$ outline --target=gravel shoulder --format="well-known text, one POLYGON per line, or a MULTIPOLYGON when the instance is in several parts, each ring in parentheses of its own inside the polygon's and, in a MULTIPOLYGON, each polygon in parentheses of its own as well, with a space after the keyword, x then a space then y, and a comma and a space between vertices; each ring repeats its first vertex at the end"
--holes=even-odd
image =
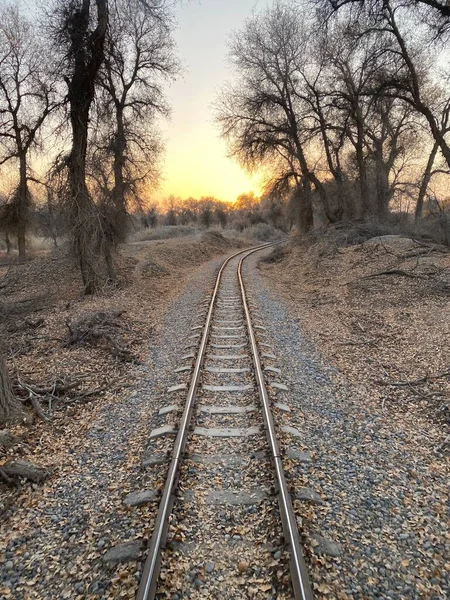
POLYGON ((111 394, 97 402, 96 406, 78 410, 76 421, 61 421, 60 425, 44 428, 42 444, 47 445, 58 436, 53 460, 59 463, 51 479, 42 486, 27 485, 2 517, 1 534, 4 544, 0 573, 0 599, 13 598, 17 600, 67 598, 135 598, 140 566, 135 560, 124 564, 104 563, 105 554, 116 545, 130 542, 130 551, 136 555, 150 533, 157 505, 150 503, 138 509, 130 509, 123 502, 129 492, 147 487, 146 475, 141 464, 152 422, 159 408, 168 401, 165 397, 167 386, 179 382, 174 369, 179 366, 180 348, 180 331, 184 335, 192 325, 199 304, 209 292, 222 257, 205 263, 195 270, 194 265, 174 287, 175 291, 159 300, 157 314, 164 317, 157 331, 153 332, 150 353, 142 365, 129 367, 135 383, 135 391, 127 396, 111 394), (188 276, 188 284, 183 286, 188 276))
MULTIPOLYGON (((375 598, 444 600, 450 596, 450 539, 448 493, 449 467, 447 458, 436 450, 442 440, 442 428, 424 413, 399 411, 392 405, 381 406, 379 397, 363 377, 358 380, 350 375, 358 372, 358 361, 345 373, 326 351, 330 348, 318 343, 318 335, 334 328, 326 313, 304 310, 306 302, 296 302, 295 292, 307 298, 310 290, 302 285, 302 272, 291 262, 284 269, 278 264, 257 266, 260 256, 248 260, 246 271, 249 289, 266 323, 285 382, 289 386, 288 398, 300 408, 304 418, 302 428, 304 449, 313 456, 312 465, 288 470, 293 484, 301 483, 319 494, 324 504, 296 505, 297 514, 305 540, 307 555, 317 598, 360 599, 375 598), (336 558, 325 552, 316 552, 322 538, 339 544, 336 558)), ((345 316, 345 304, 339 307, 345 316)), ((297 267, 301 257, 296 255, 297 267)))

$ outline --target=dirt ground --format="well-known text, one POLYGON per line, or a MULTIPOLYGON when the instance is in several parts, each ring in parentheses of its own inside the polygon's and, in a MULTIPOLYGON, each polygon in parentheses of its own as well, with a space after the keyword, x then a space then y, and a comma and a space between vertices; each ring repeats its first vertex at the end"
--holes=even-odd
MULTIPOLYGON (((82 296, 79 273, 64 249, 42 254, 24 264, 8 266, 6 256, 0 257, 0 336, 6 351, 9 371, 18 391, 22 392, 31 423, 8 428, 24 442, 9 449, 1 448, 0 466, 12 458, 24 459, 53 470, 63 463, 68 439, 76 438, 87 427, 94 413, 107 403, 121 400, 128 394, 139 376, 139 365, 148 361, 148 349, 169 303, 181 290, 192 273, 200 264, 216 256, 228 254, 243 242, 231 241, 213 232, 195 237, 129 243, 123 247, 118 261, 119 283, 116 288, 108 287, 94 297, 82 296), (106 314, 106 325, 100 324, 107 336, 96 338, 82 335, 78 343, 68 345, 71 330, 76 333, 78 323, 87 319, 98 314, 101 321, 106 314), (49 422, 39 419, 26 400, 26 390, 17 388, 18 381, 26 386, 55 389, 54 393, 40 403, 49 422), (77 381, 77 386, 61 395, 57 386, 62 387, 77 381)), ((0 485, 0 514, 8 507, 20 491, 5 485, 4 480, 0 485)))
POLYGON ((402 411, 418 411, 430 419, 430 426, 440 428, 442 432, 442 445, 437 451, 446 450, 449 446, 450 404, 450 368, 447 350, 450 342, 450 255, 447 248, 396 236, 384 236, 346 247, 343 234, 333 231, 324 236, 285 249, 277 248, 268 262, 261 262, 260 267, 274 289, 285 299, 300 323, 303 331, 327 359, 336 366, 340 374, 358 388, 374 406, 397 414, 402 411))

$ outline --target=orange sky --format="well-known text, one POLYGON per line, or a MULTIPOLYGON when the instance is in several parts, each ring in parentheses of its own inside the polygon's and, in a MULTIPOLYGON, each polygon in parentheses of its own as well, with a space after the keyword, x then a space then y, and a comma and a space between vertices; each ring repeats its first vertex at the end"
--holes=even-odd
POLYGON ((161 188, 155 195, 155 199, 161 199, 172 194, 184 198, 191 197, 212 196, 222 200, 234 201, 240 193, 253 191, 259 196, 261 192, 259 176, 251 177, 233 161, 227 157, 226 144, 219 138, 219 131, 213 120, 212 104, 216 98, 220 87, 234 76, 227 62, 227 40, 233 30, 240 29, 255 8, 260 9, 268 0, 194 0, 180 3, 177 9, 178 29, 175 36, 184 71, 183 76, 168 89, 168 99, 172 106, 171 122, 162 126, 167 143, 161 188))

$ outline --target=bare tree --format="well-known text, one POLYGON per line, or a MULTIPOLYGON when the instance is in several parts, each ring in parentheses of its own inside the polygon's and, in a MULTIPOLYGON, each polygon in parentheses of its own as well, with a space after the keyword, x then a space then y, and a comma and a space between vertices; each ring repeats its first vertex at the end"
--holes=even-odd
POLYGON ((111 163, 111 171, 104 179, 107 192, 111 181, 112 189, 104 195, 105 203, 103 212, 107 237, 104 249, 110 278, 115 279, 110 247, 123 240, 127 229, 127 210, 131 196, 137 185, 154 181, 158 177, 157 163, 161 150, 161 144, 152 125, 157 114, 168 115, 168 110, 162 86, 165 81, 175 75, 177 69, 171 33, 173 19, 168 2, 144 3, 140 0, 115 0, 111 5, 105 47, 105 60, 100 73, 100 84, 105 92, 98 99, 97 106, 98 128, 93 143, 101 157, 97 162, 97 170, 101 163, 106 171, 111 163))
POLYGON ((307 36, 305 27, 297 14, 286 5, 277 2, 273 7, 249 20, 243 30, 235 35, 231 44, 231 59, 238 73, 239 80, 237 85, 228 87, 224 92, 217 113, 217 118, 222 130, 222 134, 229 142, 232 154, 237 157, 244 166, 252 168, 263 162, 269 163, 280 159, 286 163, 286 169, 291 174, 298 190, 296 196, 299 206, 299 231, 308 232, 313 225, 312 188, 317 190, 327 211, 327 197, 323 186, 309 163, 307 149, 312 137, 310 127, 306 124, 310 114, 305 115, 305 105, 298 91, 300 75, 298 67, 306 57, 307 36))
POLYGON ((13 161, 18 164, 18 184, 10 205, 9 215, 14 225, 17 234, 19 257, 24 260, 26 253, 26 234, 30 207, 29 172, 28 162, 30 150, 39 144, 39 133, 45 120, 58 105, 55 83, 46 71, 47 65, 45 49, 41 43, 35 25, 21 13, 18 2, 3 5, 0 12, 0 165, 13 161))
POLYGON ((125 173, 127 164, 135 167, 139 166, 141 172, 145 166, 150 173, 155 159, 155 145, 150 126, 156 114, 168 115, 168 109, 161 85, 177 73, 177 63, 174 56, 174 45, 171 32, 173 18, 168 8, 168 2, 153 4, 144 3, 140 0, 115 0, 110 11, 110 23, 106 43, 105 62, 101 74, 101 84, 108 94, 103 99, 114 116, 114 123, 110 143, 113 159, 114 186, 112 192, 113 201, 118 213, 126 212, 126 197, 127 185, 125 173))
POLYGON ((387 216, 390 204, 401 173, 406 167, 411 158, 412 154, 409 149, 415 147, 415 138, 421 133, 415 113, 410 106, 390 97, 385 98, 381 95, 373 98, 371 111, 366 122, 367 160, 372 163, 374 174, 375 184, 372 196, 372 212, 382 219, 387 216))
POLYGON ((68 90, 67 98, 69 106, 72 135, 72 147, 66 162, 68 173, 69 197, 69 210, 74 247, 74 251, 78 261, 86 294, 94 293, 100 284, 99 269, 98 263, 105 237, 101 217, 88 189, 86 178, 86 162, 88 143, 88 132, 90 113, 95 94, 99 71, 104 61, 104 50, 108 21, 108 0, 96 0, 94 9, 91 0, 66 0, 56 8, 57 20, 55 38, 56 44, 65 49, 65 73, 64 77, 68 90))
MULTIPOLYGON (((421 20, 433 29, 438 37, 441 37, 449 31, 450 21, 450 6, 446 0, 406 0, 403 4, 405 8, 414 9, 418 6, 425 10, 421 10, 421 20)), ((370 13, 375 14, 384 9, 384 0, 370 0, 370 2, 366 0, 324 0, 319 3, 333 11, 337 11, 348 5, 357 5, 358 7, 365 6, 370 13)))
POLYGON ((353 148, 357 167, 360 199, 359 216, 365 216, 373 212, 368 175, 368 141, 367 137, 369 121, 374 109, 373 82, 379 79, 383 66, 382 59, 386 52, 383 38, 381 34, 363 37, 359 36, 359 31, 355 32, 344 23, 336 23, 334 28, 330 26, 326 33, 324 44, 328 66, 328 95, 338 112, 335 116, 335 127, 341 130, 340 138, 344 144, 347 140, 353 148))
MULTIPOLYGON (((389 94, 412 106, 416 112, 423 116, 449 167, 450 167, 450 145, 446 137, 450 128, 442 128, 441 115, 447 104, 448 98, 443 100, 440 107, 436 104, 430 91, 434 83, 430 73, 436 72, 434 63, 437 55, 442 51, 442 42, 445 36, 450 30, 450 12, 444 3, 432 0, 408 0, 404 2, 396 0, 376 0, 370 3, 363 0, 357 10, 345 10, 339 13, 349 29, 357 29, 359 39, 369 36, 380 35, 388 42, 388 47, 384 52, 386 67, 384 77, 377 83, 385 95, 389 94), (420 32, 415 36, 410 34, 412 29, 418 30, 416 23, 421 24, 420 32)), ((333 10, 338 10, 347 4, 352 5, 354 0, 344 0, 340 1, 325 0, 326 5, 331 6, 333 10)))
POLYGON ((417 227, 422 218, 424 202, 430 182, 432 177, 434 164, 439 147, 438 143, 435 141, 431 149, 425 169, 422 178, 420 185, 419 192, 417 199, 415 211, 415 227, 417 227))
MULTIPOLYGON (((423 64, 417 64, 421 57, 417 59, 401 30, 399 22, 402 6, 393 4, 390 0, 385 0, 383 4, 383 11, 382 16, 385 24, 382 29, 396 40, 403 63, 403 69, 386 81, 385 88, 392 91, 394 95, 409 104, 426 119, 432 135, 450 169, 450 145, 447 140, 446 135, 450 130, 448 119, 444 126, 439 113, 427 93, 431 89, 423 64)), ((448 109, 448 99, 443 100, 444 112, 448 109)))

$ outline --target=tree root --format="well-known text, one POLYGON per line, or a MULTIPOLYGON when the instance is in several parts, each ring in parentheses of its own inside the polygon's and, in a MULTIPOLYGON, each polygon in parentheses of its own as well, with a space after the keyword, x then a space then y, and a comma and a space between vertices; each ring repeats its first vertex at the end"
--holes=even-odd
POLYGON ((83 343, 91 343, 97 341, 106 341, 110 348, 112 354, 121 360, 127 362, 133 359, 131 352, 127 349, 121 346, 115 338, 115 334, 123 325, 115 320, 126 311, 121 310, 109 312, 98 311, 79 321, 73 325, 69 320, 66 320, 66 325, 69 331, 69 338, 65 344, 66 348, 67 347, 83 343))
POLYGON ((126 387, 126 384, 121 384, 111 389, 108 385, 91 390, 82 391, 73 397, 64 397, 68 392, 72 392, 81 385, 84 379, 80 378, 74 381, 69 382, 65 382, 61 379, 57 379, 52 385, 42 386, 29 384, 23 381, 18 373, 13 386, 17 395, 23 403, 29 402, 37 416, 42 420, 46 422, 52 421, 40 402, 47 401, 50 411, 53 401, 63 403, 64 405, 73 404, 77 402, 86 402, 88 398, 98 395, 106 391, 114 391, 118 389, 126 387), (25 391, 27 397, 22 397, 25 391))

